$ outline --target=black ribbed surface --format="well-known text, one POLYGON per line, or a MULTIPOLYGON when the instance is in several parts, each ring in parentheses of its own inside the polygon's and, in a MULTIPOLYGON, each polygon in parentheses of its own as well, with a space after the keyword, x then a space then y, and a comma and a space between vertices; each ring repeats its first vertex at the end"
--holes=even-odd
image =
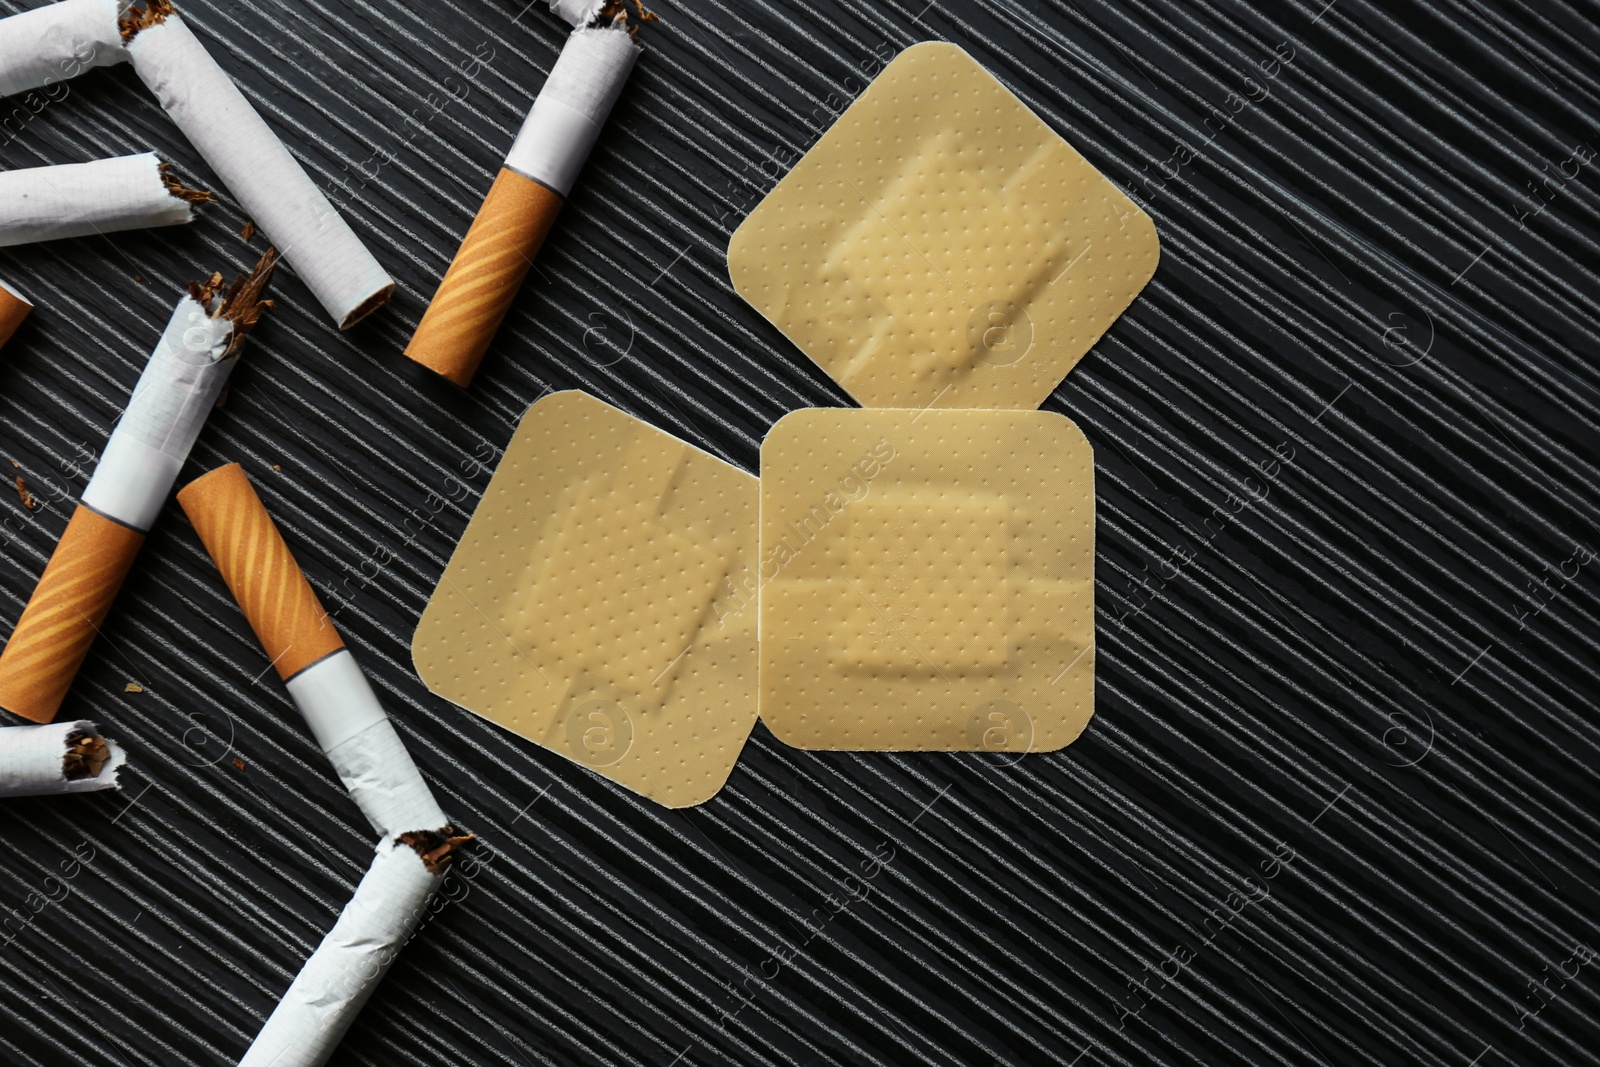
MULTIPOLYGON (((541 6, 187 3, 188 19, 321 185, 350 181, 347 217, 401 284, 394 306, 340 336, 289 274, 184 475, 242 461, 448 810, 484 840, 483 863, 405 951, 332 1062, 340 1064, 1403 1064, 1592 1063, 1600 1059, 1600 968, 1580 965, 1597 930, 1597 613, 1596 442, 1600 173, 1572 150, 1600 143, 1597 10, 1483 2, 1263 4, 946 0, 828 5, 700 2, 665 17, 477 383, 461 393, 403 361, 402 349, 566 32, 541 6), (1048 402, 1084 428, 1098 456, 1098 714, 1078 744, 1004 768, 980 756, 811 754, 785 748, 759 727, 725 792, 699 810, 666 812, 428 695, 409 667, 411 630, 520 412, 547 389, 582 388, 751 470, 765 429, 789 409, 844 402, 843 393, 730 291, 724 255, 730 231, 884 57, 931 36, 964 46, 1122 187, 1147 201, 1164 245, 1156 280, 1048 402), (860 901, 843 887, 872 870, 860 901)), ((59 897, 0 938, 0 1060, 22 1064, 222 1064, 236 1059, 355 886, 372 843, 176 505, 165 512, 63 712, 95 719, 133 751, 123 794, 5 804, 0 907, 59 897)), ((0 440, 45 507, 30 516, 6 498, 0 617, 13 624, 171 307, 189 278, 254 261, 227 195, 191 227, 6 250, 0 273, 40 306, 0 359, 0 440)), ((200 186, 210 175, 127 67, 91 72, 0 147, 9 168, 156 148, 200 186)))

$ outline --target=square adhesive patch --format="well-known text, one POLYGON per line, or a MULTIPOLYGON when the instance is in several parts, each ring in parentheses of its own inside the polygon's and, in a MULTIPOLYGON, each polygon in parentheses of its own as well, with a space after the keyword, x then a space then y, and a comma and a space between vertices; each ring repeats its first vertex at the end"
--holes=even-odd
POLYGON ((1094 465, 1090 443, 1068 418, 1042 411, 805 409, 781 418, 763 442, 760 522, 761 716, 784 743, 805 749, 1052 751, 1079 736, 1094 711, 1094 465))
POLYGON ((526 413, 421 618, 412 646, 415 667, 430 690, 667 807, 689 806, 709 800, 726 782, 757 716, 757 623, 753 582, 757 545, 757 479, 581 392, 561 392, 540 399, 526 413))
POLYGON ((1150 280, 1160 255, 1153 221, 969 55, 953 44, 922 43, 902 51, 752 212, 729 241, 729 269, 735 289, 865 407, 1037 408, 1150 280))

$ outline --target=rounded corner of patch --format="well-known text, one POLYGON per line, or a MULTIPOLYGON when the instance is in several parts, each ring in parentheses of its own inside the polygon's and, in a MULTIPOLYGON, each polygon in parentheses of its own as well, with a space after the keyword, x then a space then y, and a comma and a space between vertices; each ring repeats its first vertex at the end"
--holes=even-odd
POLYGON ((903 49, 885 69, 885 74, 904 59, 914 60, 923 58, 934 59, 942 57, 952 57, 965 60, 978 66, 977 61, 964 49, 952 42, 936 40, 927 40, 914 43, 903 49))
POLYGON ((429 677, 427 667, 418 657, 417 645, 419 641, 426 643, 424 628, 426 621, 426 611, 413 636, 412 641, 408 649, 410 656, 412 669, 425 688, 432 692, 436 689, 429 677))
POLYGON ((1080 447, 1092 458, 1094 451, 1092 443, 1082 429, 1074 420, 1064 413, 1040 409, 1037 414, 1047 416, 1050 424, 1065 435, 1071 446, 1080 447))
POLYGON ((793 410, 783 415, 770 426, 760 446, 761 454, 765 456, 769 447, 776 447, 784 443, 784 435, 792 435, 800 431, 803 426, 817 418, 817 413, 833 409, 805 407, 793 410))
POLYGON ((1159 232, 1155 225, 1153 218, 1141 210, 1139 218, 1143 221, 1138 224, 1147 230, 1146 240, 1148 269, 1146 276, 1146 284, 1152 278, 1159 266, 1162 250, 1159 232))
POLYGON ((709 787, 693 791, 687 798, 681 797, 666 798, 649 794, 641 794, 670 810, 682 810, 697 807, 707 803, 716 797, 726 785, 734 769, 734 765, 729 765, 726 773, 716 778, 714 782, 707 783, 709 787))
POLYGON ((519 422, 519 426, 527 422, 536 414, 543 415, 552 410, 559 410, 575 403, 581 404, 586 401, 602 403, 580 389, 563 389, 545 393, 538 397, 526 408, 519 422))
POLYGON ((1087 732, 1095 717, 1095 712, 1091 704, 1089 712, 1078 727, 1065 735, 1057 742, 1052 742, 1046 747, 1036 747, 1032 749, 1030 754, 1042 755, 1064 750, 1079 741, 1087 732))

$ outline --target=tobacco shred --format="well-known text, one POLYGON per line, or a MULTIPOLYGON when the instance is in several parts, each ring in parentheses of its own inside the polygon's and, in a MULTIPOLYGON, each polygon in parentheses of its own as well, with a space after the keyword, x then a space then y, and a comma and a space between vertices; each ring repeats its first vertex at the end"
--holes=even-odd
POLYGON ((620 23, 628 32, 634 41, 638 41, 641 27, 646 24, 660 23, 659 15, 645 8, 642 0, 607 0, 588 24, 588 28, 602 28, 620 23), (629 11, 630 3, 635 13, 631 17, 629 11))
POLYGON ((248 243, 253 238, 257 231, 255 223, 247 220, 246 224, 242 230, 240 235, 243 240, 248 243))
POLYGON ((122 40, 125 44, 133 39, 140 31, 162 23, 177 11, 169 0, 146 0, 145 7, 133 6, 118 21, 118 26, 122 40))
POLYGON ((67 781, 98 777, 103 766, 110 758, 109 747, 102 737, 82 731, 74 731, 67 736, 67 748, 63 763, 63 772, 67 781))
POLYGON ((206 279, 190 283, 189 291, 192 299, 208 308, 222 289, 223 279, 221 272, 215 272, 206 279))
POLYGON ((21 503, 28 511, 37 510, 38 504, 29 491, 22 475, 15 475, 15 486, 21 503))
POLYGON ((475 835, 460 835, 452 825, 439 830, 412 831, 399 835, 398 842, 407 845, 417 852, 429 873, 437 873, 446 868, 457 851, 475 841, 475 835))
POLYGON ((160 177, 169 194, 179 199, 192 203, 214 202, 214 195, 209 191, 185 187, 176 176, 171 173, 171 164, 162 161, 159 165, 160 177))
POLYGON ((189 296, 209 310, 212 318, 226 318, 236 325, 230 343, 230 352, 238 348, 249 331, 275 303, 261 297, 280 258, 275 247, 269 247, 253 269, 248 274, 239 276, 223 291, 223 274, 215 271, 207 280, 190 282, 189 296))

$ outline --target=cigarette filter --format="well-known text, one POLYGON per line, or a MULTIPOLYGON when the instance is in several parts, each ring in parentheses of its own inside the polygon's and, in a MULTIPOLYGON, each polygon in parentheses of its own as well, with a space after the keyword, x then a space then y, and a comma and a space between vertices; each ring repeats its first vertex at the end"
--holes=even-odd
POLYGON ((166 499, 208 413, 214 407, 250 328, 271 303, 260 298, 276 259, 271 249, 255 269, 223 293, 221 275, 191 286, 191 294, 180 301, 109 440, 67 528, 0 657, 0 706, 39 723, 53 720, 145 537, 166 499))
POLYGON ((144 153, 83 163, 0 171, 0 247, 141 228, 188 223, 193 218, 192 204, 210 199, 210 193, 184 188, 154 153, 144 153))
POLYGON ((472 839, 451 828, 355 661, 342 642, 241 467, 235 464, 214 470, 184 488, 177 497, 275 665, 307 723, 352 796, 380 836, 374 860, 339 919, 300 972, 240 1063, 252 1067, 316 1067, 327 1059, 404 943, 412 936, 455 851, 472 839))
POLYGON ((266 234, 342 330, 349 327, 388 301, 395 283, 166 0, 148 0, 145 9, 135 8, 121 23, 133 67, 262 232, 266 234))
POLYGON ((521 128, 496 179, 407 348, 405 354, 461 386, 468 385, 522 283, 638 58, 639 50, 622 19, 603 26, 581 26, 569 38, 521 128))
POLYGON ((0 798, 85 792, 117 787, 117 773, 127 757, 121 748, 101 735, 93 722, 81 721, 0 728, 0 798))
POLYGON ((345 646, 240 465, 230 464, 202 476, 179 492, 178 499, 273 662, 305 720, 354 799, 380 834, 444 827, 447 823, 360 669, 345 646))
MULTIPOLYGON (((118 27, 118 18, 123 5, 117 0, 62 0, 0 19, 0 96, 7 96, 30 89, 53 86, 94 67, 116 64, 127 59, 118 27)), ((53 93, 46 93, 53 99, 60 99, 53 93)))
POLYGON ((4 282, 0 282, 0 347, 4 346, 32 310, 33 306, 25 297, 4 282))

